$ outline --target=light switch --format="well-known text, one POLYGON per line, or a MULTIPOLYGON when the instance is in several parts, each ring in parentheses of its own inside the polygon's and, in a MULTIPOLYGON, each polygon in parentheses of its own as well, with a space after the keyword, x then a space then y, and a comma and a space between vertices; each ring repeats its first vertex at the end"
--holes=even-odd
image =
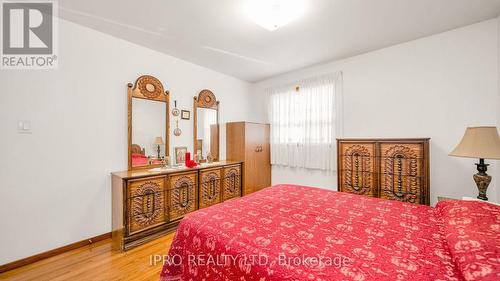
POLYGON ((18 121, 18 133, 23 134, 31 134, 32 132, 31 121, 27 120, 20 120, 22 121, 18 121))

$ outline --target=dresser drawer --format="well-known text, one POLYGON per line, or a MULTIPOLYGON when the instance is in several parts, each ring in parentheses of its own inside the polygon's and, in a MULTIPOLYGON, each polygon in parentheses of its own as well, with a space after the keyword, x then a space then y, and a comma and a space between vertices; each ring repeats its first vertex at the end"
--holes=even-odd
POLYGON ((360 142, 351 143, 340 143, 339 168, 339 174, 340 178, 339 183, 340 191, 369 196, 376 197, 377 191, 376 148, 376 144, 372 142, 360 142))
POLYGON ((199 207, 204 208, 221 202, 221 183, 222 173, 221 169, 209 169, 205 170, 200 170, 200 180, 199 182, 200 186, 200 190, 199 207))
POLYGON ((396 144, 388 143, 380 143, 380 159, 381 171, 382 173, 397 174, 401 174, 407 176, 413 176, 417 177, 422 176, 424 172, 423 168, 424 164, 423 151, 423 144, 408 144, 400 143, 396 144))
POLYGON ((417 143, 380 143, 380 165, 381 169, 380 180, 380 197, 385 199, 396 200, 406 202, 425 204, 424 190, 425 186, 424 173, 424 163, 423 152, 424 148, 423 144, 417 143))
POLYGON ((184 215, 190 212, 197 210, 198 202, 197 197, 198 199, 197 191, 198 187, 197 182, 198 177, 197 171, 193 172, 177 174, 173 174, 169 176, 168 199, 169 217, 170 221, 181 219, 184 215))
POLYGON ((127 195, 128 235, 130 235, 157 226, 166 222, 167 218, 165 204, 165 195, 164 191, 165 185, 165 177, 154 177, 145 179, 131 180, 127 181, 127 195))
POLYGON ((224 201, 233 198, 237 197, 241 197, 241 185, 242 181, 241 174, 241 165, 236 165, 223 168, 222 191, 222 200, 224 201))
POLYGON ((405 202, 425 204, 424 187, 425 185, 423 177, 419 177, 399 175, 387 174, 382 174, 380 181, 381 183, 380 198, 391 200, 395 200, 405 202))

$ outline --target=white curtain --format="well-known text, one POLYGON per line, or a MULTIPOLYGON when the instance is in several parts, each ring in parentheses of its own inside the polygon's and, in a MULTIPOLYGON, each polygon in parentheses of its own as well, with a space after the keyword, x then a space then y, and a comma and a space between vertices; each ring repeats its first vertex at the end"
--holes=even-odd
POLYGON ((342 135, 342 72, 332 74, 296 82, 292 84, 267 90, 269 97, 269 114, 271 126, 271 164, 314 169, 336 171, 336 138, 342 135))

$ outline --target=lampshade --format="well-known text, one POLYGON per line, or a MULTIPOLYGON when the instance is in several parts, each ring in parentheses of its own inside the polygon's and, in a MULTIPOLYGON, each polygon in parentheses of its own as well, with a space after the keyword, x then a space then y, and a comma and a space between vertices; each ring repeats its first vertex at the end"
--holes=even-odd
POLYGON ((154 143, 156 145, 163 145, 164 143, 162 137, 156 137, 154 143))
POLYGON ((500 159, 500 138, 497 131, 496 127, 491 126, 489 127, 483 126, 481 127, 468 127, 462 139, 455 149, 449 154, 450 156, 463 157, 477 158, 492 159, 500 159))

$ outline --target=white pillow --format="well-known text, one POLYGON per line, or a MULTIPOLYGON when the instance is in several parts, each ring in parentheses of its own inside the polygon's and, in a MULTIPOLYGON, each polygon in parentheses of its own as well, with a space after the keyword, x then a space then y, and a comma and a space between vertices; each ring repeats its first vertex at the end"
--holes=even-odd
POLYGON ((462 200, 469 201, 478 201, 491 204, 495 205, 500 206, 500 203, 496 203, 491 201, 486 201, 479 199, 471 197, 462 197, 462 200))

